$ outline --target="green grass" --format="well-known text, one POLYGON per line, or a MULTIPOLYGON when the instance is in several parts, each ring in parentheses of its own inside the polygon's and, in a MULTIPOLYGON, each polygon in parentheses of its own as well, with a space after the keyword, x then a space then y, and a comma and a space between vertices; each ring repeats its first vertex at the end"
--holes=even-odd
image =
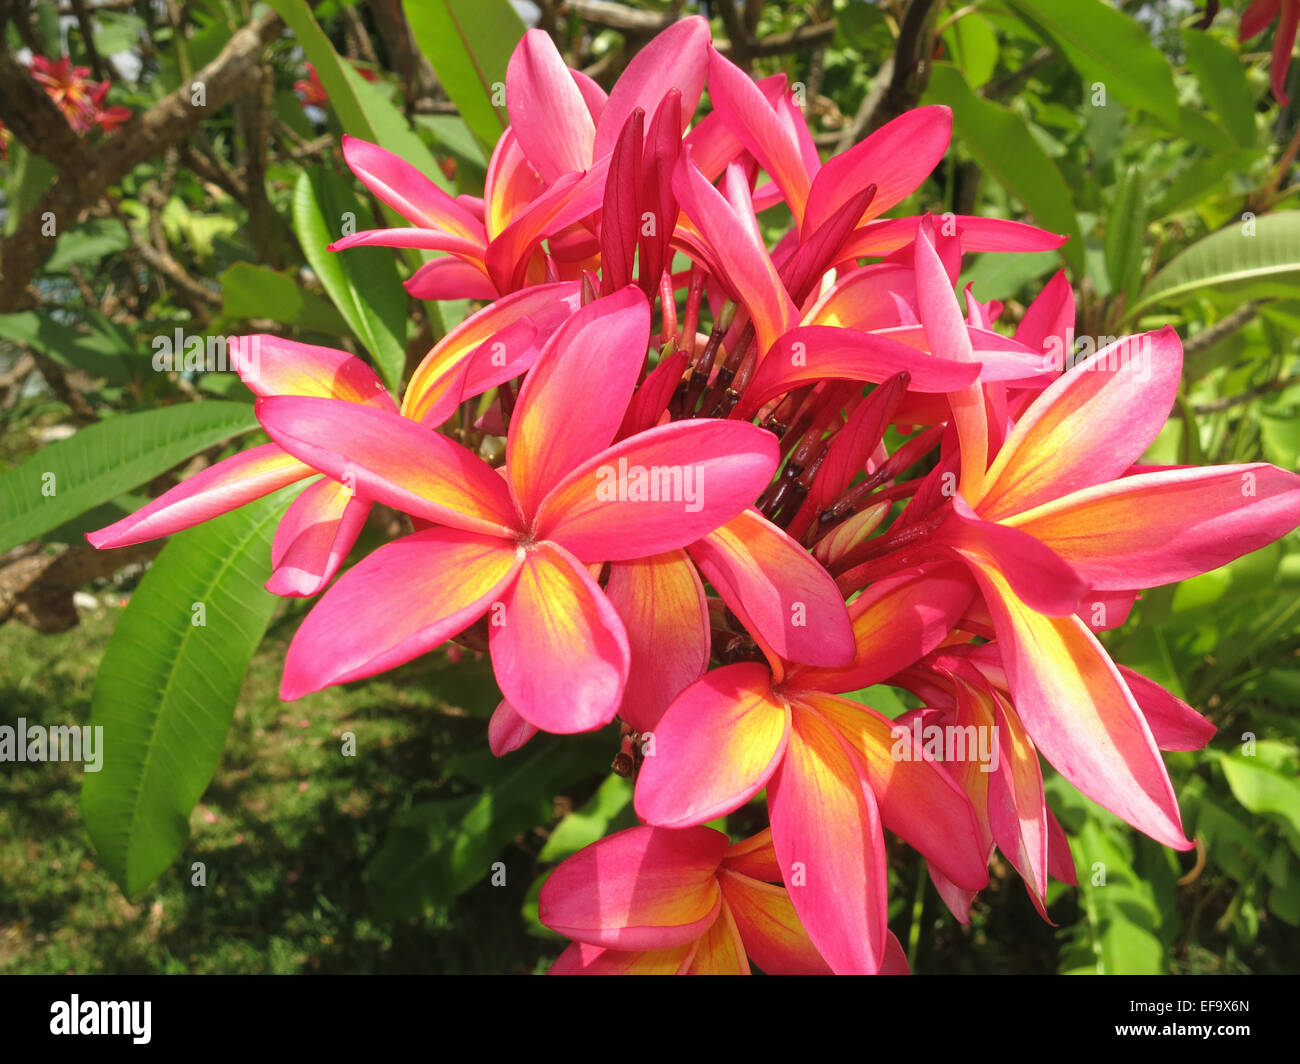
MULTIPOLYGON (((464 794, 465 784, 444 770, 454 757, 465 767, 486 758, 486 717, 498 697, 485 665, 466 661, 451 669, 440 652, 367 682, 329 689, 289 705, 278 700, 280 669, 301 605, 275 623, 248 671, 219 769, 191 818, 191 838, 179 860, 132 904, 98 863, 78 812, 82 770, 75 764, 0 764, 0 973, 89 973, 544 972, 564 943, 542 936, 521 915, 542 846, 564 808, 581 804, 607 772, 599 751, 613 735, 592 737, 592 776, 555 801, 556 816, 518 835, 501 856, 511 870, 508 885, 494 888, 488 879, 408 920, 387 917, 365 878, 366 865, 385 844, 393 817, 413 805, 464 794), (343 732, 355 733, 357 756, 342 756, 343 732), (191 883, 193 863, 205 865, 206 886, 191 883)), ((1039 920, 1018 878, 999 855, 967 927, 959 926, 927 882, 917 903, 919 857, 894 840, 891 844, 891 924, 904 942, 917 920, 919 972, 1051 974, 1057 969, 1063 933, 1082 918, 1077 890, 1056 888, 1049 908, 1058 928, 1039 920)), ((115 605, 83 613, 82 626, 60 635, 44 636, 13 622, 0 627, 0 723, 69 724, 88 722, 94 674, 121 608, 115 605)), ((1293 930, 1267 918, 1247 934, 1228 928, 1241 887, 1221 872, 1213 850, 1205 874, 1178 892, 1177 910, 1164 914, 1179 931, 1171 967, 1181 972, 1286 971, 1295 967, 1286 943, 1293 930)), ((1277 827, 1250 822, 1276 845, 1277 827)))
MULTIPOLYGON (((529 936, 519 915, 528 881, 497 888, 484 881, 426 920, 384 921, 376 916, 362 873, 398 810, 447 792, 436 766, 449 751, 485 746, 485 721, 430 694, 429 668, 407 667, 379 681, 329 690, 290 705, 278 701, 279 672, 293 621, 274 628, 249 670, 219 769, 191 818, 191 839, 180 859, 132 905, 95 859, 78 808, 82 771, 80 764, 0 765, 0 973, 211 973, 532 971, 559 953, 557 944, 529 936), (357 756, 342 756, 342 732, 355 733, 357 756), (207 886, 191 885, 193 863, 205 864, 207 886)), ((86 723, 95 671, 120 608, 85 612, 80 628, 46 637, 14 623, 0 627, 0 723, 86 723)))

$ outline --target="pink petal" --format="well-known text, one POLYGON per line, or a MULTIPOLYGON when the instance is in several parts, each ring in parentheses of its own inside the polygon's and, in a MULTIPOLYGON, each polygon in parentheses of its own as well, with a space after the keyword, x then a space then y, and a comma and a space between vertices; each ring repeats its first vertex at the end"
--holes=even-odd
POLYGON ((1216 733, 1217 727, 1189 705, 1176 697, 1159 684, 1124 666, 1118 665, 1119 673, 1132 694, 1159 748, 1168 751, 1186 751, 1203 749, 1216 733))
POLYGON ((554 870, 542 886, 538 902, 539 920, 547 927, 579 942, 622 950, 660 950, 694 941, 712 925, 721 905, 721 892, 717 883, 717 871, 728 840, 724 834, 704 827, 675 831, 652 827, 633 827, 607 837, 573 855, 554 870))
POLYGON ((1180 581, 1207 572, 1273 542, 1300 525, 1300 476, 1260 462, 1251 464, 1175 469, 1134 475, 1089 487, 1008 519, 1006 523, 1041 541, 1067 560, 1082 577, 1099 590, 1147 588, 1180 581))
POLYGON ((827 666, 848 665, 853 659, 856 647, 847 609, 833 579, 819 563, 789 535, 754 510, 747 510, 690 547, 690 553, 701 571, 737 616, 779 656, 788 661, 827 666))
POLYGON ((781 121, 776 108, 770 105, 757 85, 739 68, 715 51, 710 52, 708 85, 712 104, 730 130, 780 187, 797 221, 802 221, 811 185, 811 177, 806 168, 794 130, 781 121))
POLYGON ((808 232, 820 225, 857 190, 870 182, 878 187, 867 213, 868 218, 876 217, 903 200, 922 184, 942 158, 951 139, 952 113, 946 106, 928 106, 913 109, 884 125, 855 146, 829 160, 812 183, 807 209, 801 228, 808 232))
POLYGON ((787 752, 770 785, 768 799, 773 839, 791 901, 808 935, 832 970, 839 974, 874 974, 882 967, 887 947, 887 866, 882 829, 874 798, 832 729, 815 713, 802 709, 795 713, 787 752))
POLYGON ((497 298, 497 291, 485 271, 479 264, 452 257, 447 257, 425 262, 404 284, 404 288, 414 298, 431 301, 463 299, 480 300, 493 300, 497 298))
POLYGON ((85 534, 87 541, 96 548, 105 549, 140 543, 186 529, 244 505, 314 473, 313 468, 299 461, 274 444, 265 444, 224 459, 170 489, 141 509, 102 529, 85 534))
POLYGON ((761 882, 723 867, 719 878, 726 906, 733 915, 747 954, 766 973, 772 975, 833 974, 809 938, 784 887, 761 882))
POLYGON ((1076 313, 1075 299, 1065 271, 1057 272, 1028 307, 1015 331, 1015 339, 1035 350, 1047 352, 1055 348, 1064 351, 1069 338, 1073 335, 1076 313))
POLYGON ((512 543, 456 529, 432 528, 397 539, 367 556, 339 579, 304 620, 287 651, 281 698, 288 702, 330 685, 357 680, 402 665, 462 631, 504 594, 522 564, 512 543))
POLYGON ((1300 4, 1293 0, 1284 0, 1275 34, 1270 67, 1270 83, 1274 95, 1281 107, 1289 107, 1290 99, 1286 91, 1287 77, 1298 30, 1300 26, 1300 4))
POLYGON ((476 243, 442 230, 400 227, 365 230, 342 237, 328 245, 327 250, 339 253, 355 247, 372 246, 395 248, 411 248, 435 251, 444 251, 474 259, 482 258, 486 247, 482 242, 476 243))
POLYGON ((915 323, 915 286, 913 272, 910 268, 896 263, 886 262, 866 266, 849 272, 838 278, 834 284, 804 316, 805 324, 839 326, 866 332, 915 323), (900 304, 909 308, 905 316, 900 310, 900 304))
POLYGON ((735 417, 750 418, 770 399, 802 385, 828 379, 858 380, 879 383, 901 372, 910 374, 912 391, 946 393, 972 386, 979 375, 979 366, 926 354, 896 340, 850 329, 817 325, 795 328, 780 337, 760 365, 736 409, 735 417))
POLYGON ((613 148, 605 189, 600 231, 601 261, 600 292, 607 295, 633 281, 638 238, 641 226, 641 215, 638 200, 638 182, 644 138, 644 114, 638 109, 629 116, 613 148))
POLYGON ((786 704, 771 693, 769 671, 762 665, 749 663, 718 668, 680 694, 660 720, 637 780, 634 806, 641 819, 665 827, 683 827, 705 823, 742 806, 761 790, 784 756, 791 718, 786 704))
POLYGON ((700 579, 686 554, 681 550, 634 561, 611 563, 606 595, 625 623, 631 656, 629 675, 619 716, 638 732, 652 731, 672 701, 706 672, 710 650, 710 626, 706 597, 700 579))
MULTIPOLYGON (((934 354, 960 362, 974 362, 976 358, 966 324, 963 320, 944 265, 935 249, 930 224, 924 220, 918 229, 914 252, 918 310, 929 348, 934 354)), ((961 461, 959 484, 962 491, 978 498, 989 459, 987 417, 983 389, 976 382, 959 391, 950 391, 948 397, 959 441, 961 461)))
POLYGON ((345 160, 361 182, 383 202, 416 226, 427 229, 439 229, 460 237, 469 245, 481 248, 487 243, 482 223, 451 197, 402 158, 372 143, 344 134, 341 142, 345 160))
MULTIPOLYGON (((684 147, 690 148, 695 164, 710 183, 746 149, 721 113, 712 111, 696 123, 683 141, 684 147)), ((774 74, 758 81, 757 86, 764 99, 774 108, 785 93, 788 79, 785 74, 774 74)), ((756 205, 765 188, 775 193, 773 202, 781 202, 780 190, 773 181, 756 190, 756 205)))
POLYGON ((1006 664, 1013 701, 1036 747, 1077 789, 1140 830, 1174 849, 1189 849, 1192 844, 1185 839, 1173 788, 1151 733, 1129 689, 1096 638, 1078 618, 1046 618, 1022 604, 997 570, 978 566, 977 577, 990 610, 1006 664))
POLYGON ((535 286, 494 299, 491 304, 466 318, 431 349, 414 372, 403 397, 402 416, 434 426, 446 420, 464 397, 477 395, 529 368, 545 340, 580 307, 580 285, 574 281, 535 286))
POLYGON ((849 605, 858 655, 851 667, 835 669, 799 667, 790 669, 785 686, 791 692, 842 692, 858 690, 881 682, 922 658, 946 639, 969 606, 975 588, 958 565, 932 564, 877 581, 849 605))
POLYGON ((1034 400, 1009 435, 988 470, 983 493, 978 499, 966 492, 968 500, 985 519, 996 520, 1121 476, 1143 453, 1162 428, 1175 399, 1181 375, 1182 357, 1180 341, 1171 326, 1160 331, 1123 339, 1091 356, 1055 381, 1034 400))
POLYGON ((600 116, 595 132, 594 157, 599 158, 611 151, 624 124, 635 108, 639 107, 648 115, 654 115, 668 91, 678 89, 682 98, 682 124, 676 134, 680 137, 697 108, 702 93, 709 64, 711 35, 707 21, 699 16, 689 16, 672 24, 639 49, 617 81, 600 116))
POLYGON ((592 165, 595 130, 589 108, 549 35, 541 30, 533 29, 526 32, 514 51, 507 68, 506 94, 510 125, 524 154, 546 183, 552 183, 567 173, 586 170, 592 165))
POLYGON ((485 257, 485 265, 498 290, 504 293, 524 287, 530 259, 543 239, 558 233, 601 208, 609 162, 608 158, 598 162, 584 173, 569 173, 562 176, 548 189, 515 214, 508 225, 489 245, 485 257))
POLYGON ((531 518, 547 493, 571 471, 609 446, 622 421, 647 355, 651 311, 643 293, 632 285, 583 307, 559 326, 542 349, 521 390, 509 429, 505 462, 510 482, 521 513, 531 518))
POLYGON ((564 734, 591 730, 612 721, 621 702, 628 674, 630 653, 624 624, 596 582, 577 560, 557 544, 543 542, 525 553, 524 562, 500 609, 495 608, 489 618, 489 644, 495 675, 504 696, 525 720, 545 731, 564 734))
POLYGON ((365 496, 418 517, 472 531, 511 536, 518 522, 504 479, 481 459, 446 437, 393 413, 335 400, 308 398, 271 398, 258 401, 258 419, 275 442, 310 465, 365 496))
MULTIPOLYGON (((1058 249, 1069 237, 1046 231, 1025 223, 993 218, 961 215, 951 215, 962 252, 1032 252, 1058 249)), ((846 244, 843 254, 847 259, 890 254, 904 248, 913 241, 921 218, 913 217, 873 220, 858 228, 846 244)))
POLYGON ((970 799, 938 763, 928 758, 907 732, 883 715, 866 706, 831 695, 804 692, 794 696, 794 712, 798 721, 804 708, 814 710, 822 724, 831 727, 859 758, 858 771, 866 780, 877 803, 884 827, 903 838, 960 888, 977 891, 988 883, 987 860, 980 842, 980 831, 970 799))
POLYGON ((544 191, 545 184, 520 149, 516 133, 511 127, 503 132, 490 159, 486 176, 484 193, 485 209, 484 221, 486 233, 490 240, 495 240, 521 212, 528 205, 544 191))
POLYGON ((1082 598, 1089 588, 1089 582, 1057 553, 1038 539, 1014 528, 978 519, 958 494, 953 500, 951 516, 934 536, 931 542, 951 546, 965 558, 977 557, 981 563, 997 567, 1020 599, 1032 609, 1050 616, 1068 616, 1075 613, 1082 598))
POLYGON ((579 942, 572 943, 559 957, 548 973, 552 975, 679 975, 687 973, 696 953, 697 939, 685 944, 663 950, 639 951, 622 951, 606 949, 579 942))
POLYGON ((278 595, 307 597, 319 593, 333 578, 353 547, 371 509, 371 500, 356 497, 342 485, 330 480, 322 480, 311 485, 295 499, 277 527, 271 553, 273 572, 266 585, 267 590, 278 595))
POLYGON ((395 404, 374 370, 353 355, 341 350, 302 343, 264 334, 231 338, 229 350, 244 383, 258 396, 303 396, 340 399, 388 410, 395 409, 395 404))
POLYGON ((1276 16, 1283 0, 1253 0, 1242 15, 1239 27, 1239 40, 1245 42, 1263 32, 1276 16))
POLYGON ((1000 771, 990 774, 988 803, 990 823, 998 846, 1021 875, 1032 900, 1045 920, 1048 865, 1048 841, 1047 812, 1038 755, 1011 706, 999 696, 995 700, 997 719, 996 741, 1000 744, 1000 771))
POLYGON ((590 459, 560 482, 544 500, 537 514, 536 536, 556 540, 584 561, 621 560, 643 557, 683 547, 729 521, 751 505, 769 481, 777 465, 777 440, 771 433, 746 423, 701 419, 664 425, 625 439, 590 459))
POLYGON ((757 237, 751 206, 748 217, 725 199, 706 179, 694 165, 689 152, 684 151, 673 174, 672 187, 681 208, 700 231, 717 266, 719 275, 735 298, 745 306, 753 321, 761 355, 797 320, 797 312, 762 241, 757 237))
POLYGON ((524 719, 506 700, 502 700, 494 711, 489 722, 488 735, 490 749, 495 756, 501 757, 523 746, 537 734, 539 729, 524 719))
POLYGON ((663 359, 647 376, 637 389, 629 406, 618 436, 623 438, 655 427, 666 410, 688 362, 686 355, 679 351, 663 359))
POLYGON ((694 975, 752 975, 743 941, 734 917, 728 906, 724 903, 720 908, 717 918, 698 940, 695 953, 685 974, 694 975))

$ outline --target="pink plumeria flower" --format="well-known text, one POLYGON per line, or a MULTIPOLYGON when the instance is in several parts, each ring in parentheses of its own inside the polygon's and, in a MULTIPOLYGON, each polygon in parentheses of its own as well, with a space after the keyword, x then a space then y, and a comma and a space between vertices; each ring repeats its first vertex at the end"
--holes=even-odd
POLYGON ((585 306, 555 331, 528 374, 510 422, 504 471, 495 470, 465 448, 398 415, 320 399, 267 399, 259 403, 259 417, 272 438, 289 452, 339 478, 351 475, 364 494, 436 525, 380 548, 344 576, 305 620, 289 649, 281 693, 287 699, 395 667, 436 646, 487 614, 490 651, 498 683, 511 706, 534 727, 561 733, 589 730, 609 722, 618 710, 627 680, 630 653, 624 624, 587 567, 599 563, 641 558, 681 548, 726 523, 750 505, 776 468, 777 450, 773 435, 752 425, 704 420, 661 426, 614 443, 646 354, 650 309, 640 290, 630 287, 585 306), (642 494, 650 470, 666 471, 682 486, 676 498, 642 494))
MULTIPOLYGON (((783 885, 769 830, 730 846, 725 835, 706 826, 676 830, 636 826, 601 840, 564 861, 548 878, 539 895, 540 922, 576 941, 560 955, 549 974, 751 974, 750 959, 766 974, 831 974, 803 927, 783 885)), ((886 974, 906 974, 906 960, 898 941, 890 934, 882 971, 886 974)))

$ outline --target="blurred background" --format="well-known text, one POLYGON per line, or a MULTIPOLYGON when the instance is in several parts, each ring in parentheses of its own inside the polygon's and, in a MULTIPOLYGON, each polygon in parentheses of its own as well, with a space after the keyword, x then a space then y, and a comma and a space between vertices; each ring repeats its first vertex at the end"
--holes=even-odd
MULTIPOLYGON (((845 149, 911 106, 942 102, 955 113, 953 148, 921 190, 894 213, 949 212, 1023 219, 1072 238, 1060 253, 973 256, 963 278, 1013 326, 1042 284, 1064 267, 1077 294, 1079 337, 1119 336, 1173 323, 1187 347, 1178 408, 1146 460, 1166 464, 1264 461, 1300 469, 1300 119, 1275 91, 1295 42, 1275 48, 1276 21, 1241 43, 1242 4, 1089 0, 715 0, 711 3, 464 0, 274 0, 7 0, 0 20, 0 724, 83 724, 158 661, 132 657, 132 646, 181 647, 186 634, 142 606, 129 644, 113 635, 146 575, 163 544, 96 553, 81 537, 251 441, 251 396, 224 367, 157 363, 186 340, 266 332, 369 354, 398 380, 469 307, 413 301, 399 287, 422 258, 377 248, 329 256, 329 219, 350 210, 365 230, 380 212, 340 159, 343 132, 384 143, 452 192, 477 195, 504 115, 493 89, 527 25, 550 32, 568 62, 608 88, 640 46, 677 16, 705 13, 719 47, 756 76, 787 75, 824 155, 845 149), (93 488, 90 495, 35 512, 21 489, 36 462, 93 488), (182 431, 125 419, 196 403, 228 420, 182 431)), ((633 820, 630 783, 608 773, 617 734, 539 739, 502 761, 487 752, 486 720, 499 699, 488 666, 470 651, 440 650, 395 672, 284 704, 277 697, 283 653, 307 605, 265 595, 256 563, 223 590, 247 605, 208 660, 187 663, 158 718, 187 698, 211 711, 208 745, 184 771, 198 801, 174 812, 183 828, 172 842, 87 833, 80 764, 0 765, 0 972, 543 972, 564 944, 536 922, 536 890, 554 862, 633 820)), ((1050 801, 1071 836, 1080 887, 1051 886, 1047 924, 1000 855, 967 927, 946 912, 914 851, 891 848, 891 922, 918 973, 1270 973, 1300 968, 1300 538, 1291 537, 1195 581, 1150 592, 1106 641, 1115 660, 1156 680, 1206 714, 1220 730, 1206 752, 1166 754, 1195 851, 1179 855, 1133 832, 1047 771, 1050 801)), ((216 581, 213 559, 182 534, 157 563, 182 602, 193 574, 216 581)), ((871 689, 860 698, 893 716, 907 708, 899 691, 871 689)), ((379 512, 357 550, 370 549, 400 526, 379 512)), ((223 524, 232 542, 265 552, 265 538, 223 524)), ((779 208, 762 216, 771 243, 790 223, 779 208)))

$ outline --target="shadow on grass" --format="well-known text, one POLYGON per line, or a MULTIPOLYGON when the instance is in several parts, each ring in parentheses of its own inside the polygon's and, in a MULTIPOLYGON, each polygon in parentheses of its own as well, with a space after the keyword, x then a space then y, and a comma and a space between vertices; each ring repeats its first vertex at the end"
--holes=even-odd
MULTIPOLYGON (((558 954, 559 945, 529 936, 519 913, 532 876, 517 875, 503 888, 480 882, 446 908, 412 920, 386 920, 377 914, 363 875, 368 862, 384 841, 393 815, 413 804, 449 793, 440 767, 448 757, 485 746, 485 718, 497 696, 479 668, 448 673, 435 655, 378 680, 320 693, 288 706, 276 697, 284 647, 283 630, 264 644, 249 672, 218 769, 191 820, 191 838, 177 861, 137 899, 127 901, 97 860, 79 813, 81 766, 68 764, 6 765, 0 777, 0 972, 532 972, 542 957, 558 954), (356 757, 341 752, 346 731, 354 734, 356 757), (195 861, 205 866, 206 886, 195 885, 195 861)), ((94 669, 111 625, 91 623, 60 637, 29 637, 6 626, 0 633, 0 723, 67 724, 88 722, 94 669)), ((515 846, 505 859, 512 869, 532 869, 536 850, 515 846)))

